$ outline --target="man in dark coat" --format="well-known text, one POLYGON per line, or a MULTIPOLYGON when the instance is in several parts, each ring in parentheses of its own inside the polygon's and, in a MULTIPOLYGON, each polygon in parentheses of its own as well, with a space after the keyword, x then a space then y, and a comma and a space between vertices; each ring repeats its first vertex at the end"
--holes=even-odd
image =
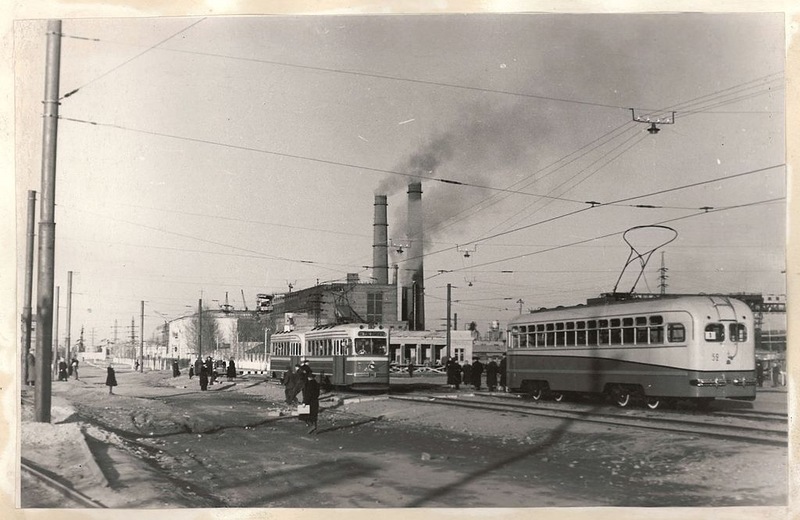
POLYGON ((297 404, 297 396, 304 386, 304 380, 305 374, 300 369, 300 365, 295 365, 294 369, 286 372, 284 381, 285 387, 285 397, 286 403, 290 405, 297 404))
POLYGON ((506 391, 507 381, 507 377, 506 373, 507 367, 507 360, 505 352, 500 361, 498 369, 499 373, 499 384, 503 391, 506 391))
POLYGON ((109 388, 109 394, 113 394, 113 387, 117 385, 117 381, 115 376, 115 372, 112 366, 110 364, 107 368, 107 378, 105 383, 109 388))
POLYGON ((320 386, 313 374, 309 374, 303 388, 303 404, 308 405, 309 407, 309 414, 301 414, 300 418, 305 421, 307 425, 312 427, 311 428, 308 433, 312 433, 316 431, 319 411, 319 406, 320 386))
POLYGON ((454 358, 450 358, 447 362, 446 366, 447 380, 448 385, 453 386, 457 391, 460 387, 461 379, 461 373, 462 369, 458 362, 454 358))
POLYGON ((201 363, 201 366, 199 376, 199 382, 201 391, 206 391, 208 387, 209 381, 208 369, 207 369, 206 365, 201 363))
POLYGON ((480 362, 479 358, 475 357, 472 366, 472 382, 476 390, 480 390, 482 382, 482 376, 484 369, 484 365, 480 362))
POLYGON ((172 367, 173 377, 177 377, 181 375, 180 374, 179 365, 177 360, 173 360, 172 365, 172 367))
POLYGON ((58 364, 58 381, 68 381, 68 366, 65 360, 61 357, 58 364))
POLYGON ((203 363, 202 358, 198 357, 194 364, 194 369, 193 373, 194 375, 199 377, 203 363))
POLYGON ((464 385, 468 385, 472 384, 472 367, 466 359, 462 367, 463 381, 464 385))
POLYGON ((413 373, 415 368, 414 362, 413 361, 409 361, 407 368, 409 375, 410 378, 413 377, 413 373))
POLYGON ((233 381, 235 378, 237 374, 235 363, 233 358, 231 358, 227 366, 226 371, 226 375, 228 379, 228 381, 233 381))
POLYGON ((494 359, 491 359, 486 367, 486 375, 487 385, 490 392, 494 392, 496 390, 497 384, 498 366, 494 359))
POLYGON ((303 374, 303 384, 305 384, 305 380, 308 376, 312 374, 312 370, 309 364, 307 359, 303 359, 301 364, 300 366, 300 370, 303 374))

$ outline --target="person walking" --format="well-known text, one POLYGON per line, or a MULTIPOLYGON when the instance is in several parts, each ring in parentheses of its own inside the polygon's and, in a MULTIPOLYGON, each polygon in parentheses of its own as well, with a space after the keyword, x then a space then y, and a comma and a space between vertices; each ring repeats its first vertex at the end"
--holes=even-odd
POLYGON ((297 396, 303 388, 305 373, 301 371, 301 365, 296 364, 292 370, 286 372, 284 377, 285 393, 285 400, 288 405, 298 405, 297 396))
POLYGON ((227 366, 226 371, 226 375, 228 379, 229 382, 234 380, 235 379, 237 375, 237 371, 235 363, 233 358, 231 358, 227 366))
POLYGON ((79 378, 78 373, 78 369, 79 363, 76 357, 73 357, 71 364, 72 372, 74 376, 74 377, 77 381, 79 378))
POLYGON ((58 365, 58 381, 68 381, 68 366, 64 358, 60 358, 58 365))
POLYGON ((201 366, 199 376, 199 382, 201 391, 206 391, 209 383, 209 379, 208 370, 205 365, 201 363, 201 366))
POLYGON ((309 407, 309 413, 301 415, 301 417, 311 429, 307 432, 310 434, 316 431, 319 411, 319 407, 320 385, 313 374, 308 374, 303 389, 303 403, 309 407))
POLYGON ((505 352, 503 354, 498 367, 499 375, 499 385, 502 391, 507 391, 506 387, 507 385, 507 377, 506 373, 507 367, 507 358, 505 352))
POLYGON ((487 386, 490 392, 496 391, 497 386, 498 366, 493 357, 489 362, 486 367, 486 374, 487 386))
POLYGON ((179 367, 178 360, 173 360, 172 363, 172 367, 173 377, 177 377, 180 376, 181 372, 180 373, 179 367))
POLYGON ((411 360, 409 360, 408 367, 407 366, 408 373, 410 378, 413 378, 413 375, 415 367, 414 362, 411 360))
POLYGON ((105 384, 109 387, 109 395, 113 394, 113 387, 117 385, 117 381, 115 376, 115 372, 112 366, 110 364, 107 368, 107 376, 105 384))
POLYGON ((484 365, 480 361, 478 357, 475 357, 472 366, 472 382, 475 390, 480 390, 482 382, 482 376, 484 369, 484 365))

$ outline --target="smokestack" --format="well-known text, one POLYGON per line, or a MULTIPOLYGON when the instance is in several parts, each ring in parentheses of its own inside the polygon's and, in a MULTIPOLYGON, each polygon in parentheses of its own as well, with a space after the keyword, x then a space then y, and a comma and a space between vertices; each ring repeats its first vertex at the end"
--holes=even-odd
POLYGON ((373 277, 376 284, 388 285, 388 232, 387 209, 387 195, 375 195, 374 200, 374 218, 373 241, 373 277))
POLYGON ((407 293, 409 330, 425 330, 424 318, 423 251, 423 215, 421 199, 422 189, 420 181, 408 185, 408 198, 407 229, 409 240, 409 259, 406 265, 406 271, 410 276, 410 282, 406 286, 407 293))

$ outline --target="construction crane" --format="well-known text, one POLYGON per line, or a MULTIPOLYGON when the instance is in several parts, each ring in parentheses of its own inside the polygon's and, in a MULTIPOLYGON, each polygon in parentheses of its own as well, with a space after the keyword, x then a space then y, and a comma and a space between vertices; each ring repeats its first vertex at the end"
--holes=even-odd
POLYGON ((244 294, 243 289, 241 289, 241 292, 244 308, 245 311, 248 311, 248 306, 247 308, 246 300, 244 294))

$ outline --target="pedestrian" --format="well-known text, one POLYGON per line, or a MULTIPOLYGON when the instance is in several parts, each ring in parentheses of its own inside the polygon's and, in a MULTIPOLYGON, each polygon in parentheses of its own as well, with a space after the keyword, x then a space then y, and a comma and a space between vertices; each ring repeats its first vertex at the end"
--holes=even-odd
POLYGON ((199 382, 201 391, 206 391, 208 387, 209 381, 208 370, 205 364, 201 364, 201 367, 199 375, 199 382))
POLYGON ((173 377, 177 377, 181 375, 179 368, 178 360, 173 360, 172 365, 173 377))
POLYGON ((498 365, 493 357, 489 362, 486 367, 486 374, 487 386, 490 392, 495 392, 497 387, 498 365))
POLYGON ((308 431, 309 435, 317 430, 317 423, 319 411, 319 407, 320 385, 313 374, 308 374, 303 387, 303 404, 309 406, 309 413, 299 416, 312 428, 308 431))
POLYGON ((780 374, 781 370, 779 364, 774 362, 772 370, 772 379, 773 387, 779 386, 780 382, 780 374))
POLYGON ((758 361, 756 364, 756 371, 757 383, 758 387, 763 387, 764 377, 764 367, 762 362, 758 361))
POLYGON ((109 395, 113 394, 113 387, 117 385, 117 381, 115 376, 115 372, 112 366, 110 364, 107 368, 107 376, 105 384, 109 387, 109 395))
POLYGON ((506 391, 507 381, 506 368, 507 370, 507 360, 506 355, 504 352, 500 361, 498 369, 499 373, 499 384, 502 391, 506 391))
POLYGON ((462 367, 463 383, 466 385, 472 385, 472 366, 466 359, 462 367))
POLYGON ((294 369, 288 371, 284 374, 285 396, 285 400, 288 405, 293 405, 298 404, 296 397, 302 389, 304 373, 301 370, 301 365, 297 364, 292 368, 294 369))
POLYGON ((194 363, 194 368, 193 375, 194 375, 199 377, 203 363, 202 359, 198 356, 197 360, 194 363))
POLYGON ((413 376, 414 371, 415 367, 414 362, 410 360, 408 364, 407 370, 408 370, 409 377, 412 378, 413 376))
POLYGON ((454 358, 450 358, 446 364, 446 368, 447 378, 448 385, 452 385, 456 390, 460 390, 461 374, 462 369, 460 365, 454 358))
POLYGON ((76 380, 80 379, 79 378, 78 373, 78 369, 79 363, 76 357, 73 357, 72 362, 71 361, 72 372, 76 380))
POLYGON ((68 381, 68 366, 64 358, 60 358, 58 365, 58 381, 68 381))
POLYGON ((189 370, 189 379, 192 379, 194 375, 194 365, 191 365, 190 363, 189 370))
POLYGON ((226 369, 226 373, 228 380, 229 381, 233 381, 237 375, 237 372, 233 357, 231 358, 228 364, 226 369))
POLYGON ((307 359, 303 358, 301 363, 300 370, 303 374, 303 378, 301 380, 304 384, 308 376, 312 374, 312 370, 307 359))
POLYGON ((139 369, 140 364, 138 359, 136 359, 135 362, 134 367, 135 371, 138 371, 139 369))
POLYGON ((476 390, 480 390, 482 382, 482 376, 484 369, 484 365, 480 361, 478 357, 475 357, 472 366, 472 381, 473 385, 476 390))

